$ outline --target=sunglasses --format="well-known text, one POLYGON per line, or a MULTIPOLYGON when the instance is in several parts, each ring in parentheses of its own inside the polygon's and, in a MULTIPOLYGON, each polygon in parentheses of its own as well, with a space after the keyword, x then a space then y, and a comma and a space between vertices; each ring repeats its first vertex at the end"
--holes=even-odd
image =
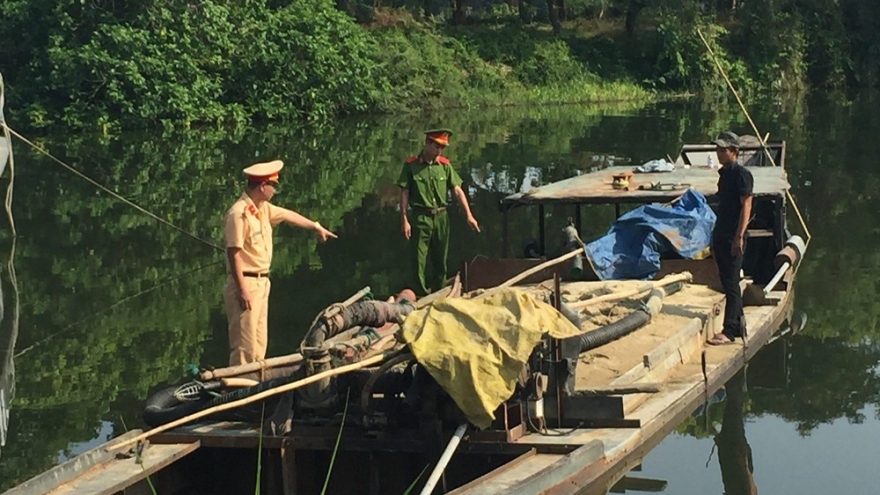
POLYGON ((270 185, 274 188, 278 189, 279 185, 280 184, 276 181, 266 181, 265 184, 270 185))

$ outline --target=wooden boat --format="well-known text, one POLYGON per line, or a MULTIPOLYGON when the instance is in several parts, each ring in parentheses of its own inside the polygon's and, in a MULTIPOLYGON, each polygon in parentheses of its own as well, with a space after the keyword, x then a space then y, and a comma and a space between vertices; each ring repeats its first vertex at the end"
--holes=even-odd
MULTIPOLYGON (((377 364, 335 378, 320 406, 292 397, 294 414, 283 434, 267 434, 258 422, 224 420, 214 416, 151 436, 148 442, 130 443, 138 431, 72 460, 6 493, 13 494, 60 493, 147 493, 147 474, 158 493, 250 493, 259 480, 264 493, 275 494, 352 493, 403 493, 412 484, 425 493, 473 494, 551 494, 604 493, 642 460, 646 453, 740 369, 791 318, 795 272, 806 247, 789 236, 785 217, 790 205, 784 165, 785 142, 768 144, 776 166, 754 165, 756 219, 750 224, 744 287, 748 335, 732 345, 710 347, 704 342, 720 330, 724 303, 713 258, 687 259, 666 254, 653 281, 629 280, 600 281, 588 270, 574 278, 566 260, 576 259, 579 249, 550 261, 543 257, 479 259, 464 264, 453 286, 416 303, 422 307, 445 297, 472 297, 484 290, 515 281, 518 289, 542 298, 551 292, 559 311, 580 310, 581 331, 608 327, 608 320, 650 311, 642 306, 645 295, 651 312, 641 326, 605 344, 566 357, 566 342, 547 337, 544 342, 551 352, 523 367, 516 394, 497 408, 491 427, 463 432, 461 412, 443 389, 429 382, 419 389, 419 410, 409 410, 402 399, 413 390, 412 382, 411 355, 371 358, 377 364), (431 491, 423 490, 430 469, 440 485, 431 491), (452 434, 455 454, 441 456, 452 434), (656 287, 676 287, 657 294, 656 287), (354 393, 345 400, 343 389, 354 393)), ((536 206, 540 217, 539 252, 545 252, 544 218, 547 205, 569 205, 579 227, 581 204, 619 205, 674 201, 688 187, 713 200, 718 173, 706 166, 713 146, 687 145, 680 151, 675 172, 628 176, 627 188, 613 187, 614 177, 629 170, 616 166, 504 198, 501 208, 506 213, 515 207, 536 206)), ((370 347, 359 358, 385 351, 396 344, 387 339, 384 346, 370 347)))

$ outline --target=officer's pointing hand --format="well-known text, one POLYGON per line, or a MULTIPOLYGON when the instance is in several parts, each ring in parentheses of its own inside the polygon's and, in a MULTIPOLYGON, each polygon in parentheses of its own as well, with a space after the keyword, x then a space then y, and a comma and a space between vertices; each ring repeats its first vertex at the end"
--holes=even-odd
POLYGON ((331 231, 328 230, 319 224, 317 224, 316 232, 320 241, 325 243, 328 239, 333 238, 335 239, 339 237, 331 231))

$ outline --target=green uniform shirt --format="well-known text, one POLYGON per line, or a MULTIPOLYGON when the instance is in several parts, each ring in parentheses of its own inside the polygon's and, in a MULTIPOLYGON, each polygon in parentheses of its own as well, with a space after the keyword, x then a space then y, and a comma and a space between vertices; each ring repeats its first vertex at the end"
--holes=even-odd
POLYGON ((433 163, 426 162, 422 157, 410 157, 403 166, 397 185, 409 191, 409 204, 415 208, 436 208, 448 206, 448 191, 462 184, 462 180, 446 158, 441 156, 433 163))

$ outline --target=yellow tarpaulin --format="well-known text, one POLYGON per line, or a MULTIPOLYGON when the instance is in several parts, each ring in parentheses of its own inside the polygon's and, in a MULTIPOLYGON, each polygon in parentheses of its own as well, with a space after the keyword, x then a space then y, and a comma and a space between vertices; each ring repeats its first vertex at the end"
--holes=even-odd
POLYGON ((471 423, 480 428, 488 427, 498 406, 512 396, 519 374, 534 348, 546 332, 560 339, 580 333, 578 329, 554 308, 519 290, 506 289, 481 299, 447 298, 412 313, 403 322, 402 333, 415 358, 453 399, 471 423))

